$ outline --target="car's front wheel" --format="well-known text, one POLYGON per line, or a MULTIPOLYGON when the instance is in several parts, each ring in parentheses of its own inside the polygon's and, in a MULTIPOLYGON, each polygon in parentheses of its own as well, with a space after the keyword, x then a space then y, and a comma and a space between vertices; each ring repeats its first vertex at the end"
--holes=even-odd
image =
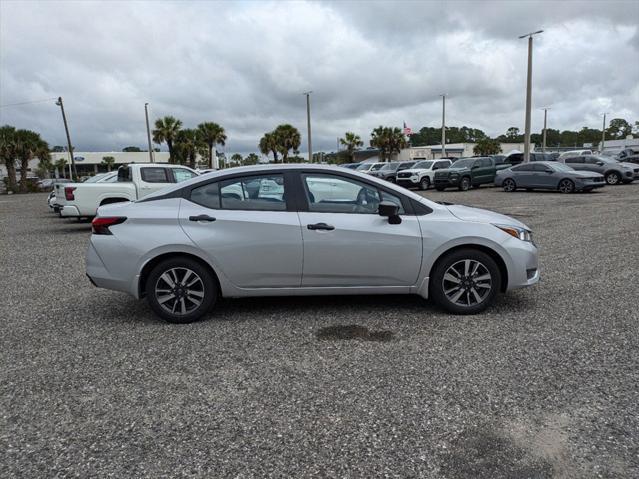
POLYGON ((558 190, 562 193, 572 193, 575 189, 575 185, 571 180, 567 179, 563 179, 559 184, 558 190))
POLYGON ((502 186, 503 190, 506 192, 514 192, 516 189, 516 185, 514 180, 510 178, 508 178, 503 181, 502 186))
POLYGON ((619 184, 621 180, 621 176, 616 172, 611 172, 606 174, 605 179, 607 184, 610 185, 615 185, 619 184))
POLYGON ((421 179, 419 186, 420 190, 427 190, 430 186, 430 181, 429 177, 425 177, 421 179))
POLYGON ((468 177, 463 177, 460 182, 458 188, 461 191, 466 191, 470 188, 471 184, 470 178, 468 177))
POLYGON ((155 313, 167 322, 176 323, 189 323, 201 319, 214 305, 218 296, 217 286, 210 272, 198 262, 189 258, 179 257, 162 261, 151 270, 146 283, 146 292, 148 303, 155 313))
POLYGON ((501 274, 496 262, 487 254, 481 251, 473 249, 462 249, 451 252, 438 262, 431 277, 430 288, 430 294, 435 303, 450 312, 456 314, 475 314, 482 311, 491 304, 501 285, 501 274))

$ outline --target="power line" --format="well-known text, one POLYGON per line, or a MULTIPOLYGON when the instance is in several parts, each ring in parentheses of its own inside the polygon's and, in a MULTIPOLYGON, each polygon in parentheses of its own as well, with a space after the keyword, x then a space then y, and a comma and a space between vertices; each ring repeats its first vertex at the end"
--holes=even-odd
POLYGON ((15 106, 25 105, 29 104, 42 103, 57 100, 57 98, 49 98, 47 99, 30 101, 22 102, 17 103, 0 105, 0 108, 15 106))

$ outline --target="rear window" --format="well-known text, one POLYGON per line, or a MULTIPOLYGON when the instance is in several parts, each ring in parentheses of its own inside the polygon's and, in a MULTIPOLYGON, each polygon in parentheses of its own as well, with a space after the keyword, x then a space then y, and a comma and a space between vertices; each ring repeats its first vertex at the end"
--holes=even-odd
POLYGON ((216 181, 215 183, 210 183, 200 187, 195 188, 191 191, 190 200, 195 203, 208 208, 215 209, 219 209, 220 207, 219 185, 216 181))
POLYGON ((169 183, 169 181, 166 170, 165 168, 146 167, 148 168, 141 168, 141 175, 142 181, 150 183, 169 183))

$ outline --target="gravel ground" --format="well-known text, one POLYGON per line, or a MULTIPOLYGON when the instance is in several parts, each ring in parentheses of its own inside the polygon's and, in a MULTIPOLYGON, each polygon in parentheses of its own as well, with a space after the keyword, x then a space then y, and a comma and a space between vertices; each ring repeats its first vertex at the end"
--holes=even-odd
POLYGON ((93 288, 84 275, 84 254, 89 234, 88 224, 57 218, 46 210, 45 195, 0 196, 0 309, 2 320, 0 363, 0 477, 309 477, 542 478, 639 477, 639 246, 639 183, 588 194, 507 193, 487 188, 466 192, 428 192, 429 198, 485 207, 515 216, 533 228, 541 253, 542 281, 537 287, 508 293, 482 316, 454 318, 417 297, 346 297, 225 300, 209 321, 183 326, 169 325, 155 319, 146 305, 122 294, 93 288))

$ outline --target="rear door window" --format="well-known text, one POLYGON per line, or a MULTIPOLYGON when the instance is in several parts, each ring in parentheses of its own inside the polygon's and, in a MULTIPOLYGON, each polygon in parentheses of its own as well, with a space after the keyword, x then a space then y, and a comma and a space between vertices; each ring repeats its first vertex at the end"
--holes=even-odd
POLYGON ((584 162, 584 158, 582 157, 570 157, 565 159, 565 163, 572 164, 583 164, 584 162))
POLYGON ((220 207, 219 182, 211 183, 192 189, 189 200, 204 207, 214 209, 219 209, 220 207))
POLYGON ((170 181, 165 168, 159 167, 146 167, 141 169, 141 177, 142 181, 149 183, 169 183, 170 181))

